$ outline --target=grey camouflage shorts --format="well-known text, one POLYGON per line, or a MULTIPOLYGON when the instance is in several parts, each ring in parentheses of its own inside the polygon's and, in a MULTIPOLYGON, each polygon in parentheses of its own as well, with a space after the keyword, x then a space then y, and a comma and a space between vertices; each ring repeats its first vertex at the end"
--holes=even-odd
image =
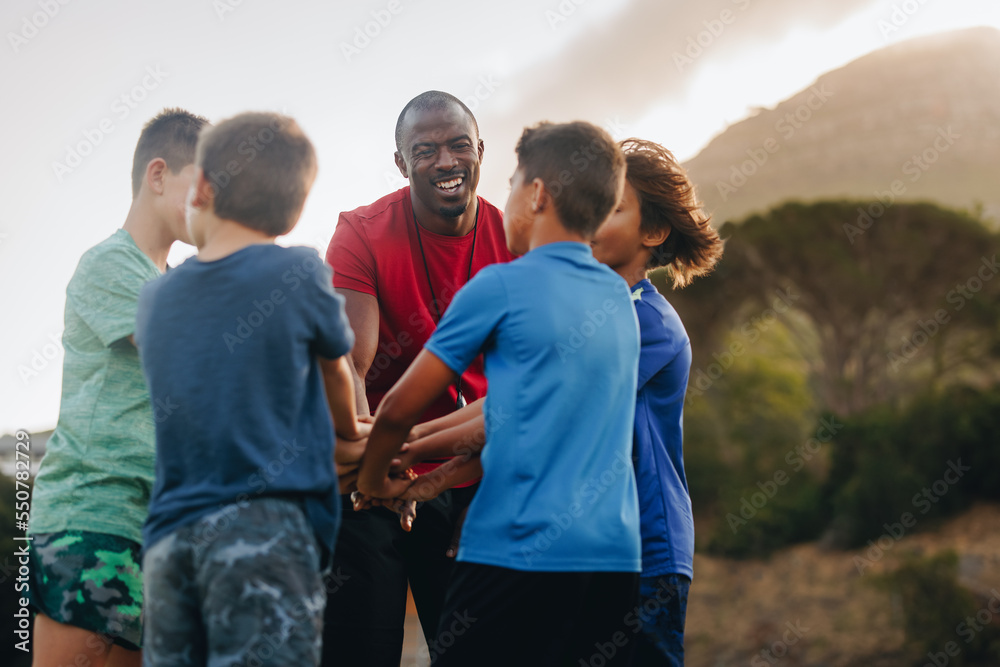
POLYGON ((298 503, 272 497, 251 500, 235 517, 231 506, 176 530, 147 550, 143 562, 146 592, 145 627, 143 663, 146 667, 183 667, 201 665, 212 667, 318 666, 321 653, 322 624, 326 593, 320 569, 320 552, 311 527, 298 503))

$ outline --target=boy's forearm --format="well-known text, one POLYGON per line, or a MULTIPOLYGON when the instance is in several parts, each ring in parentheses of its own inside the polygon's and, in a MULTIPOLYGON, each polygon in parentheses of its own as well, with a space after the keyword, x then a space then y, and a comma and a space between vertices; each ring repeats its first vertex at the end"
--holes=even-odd
POLYGON ((424 501, 429 500, 454 487, 482 476, 481 458, 478 452, 467 458, 455 458, 448 461, 437 468, 418 477, 413 483, 412 487, 414 491, 412 499, 424 501))
MULTIPOLYGON (((485 443, 484 417, 480 409, 469 413, 471 417, 450 427, 420 438, 409 444, 409 452, 414 462, 418 462, 430 459, 467 455, 474 452, 479 452, 485 443)), ((474 407, 470 405, 463 409, 474 407)))
POLYGON ((391 461, 399 452, 401 446, 420 417, 433 403, 436 398, 456 379, 456 374, 436 356, 425 349, 419 353, 414 361, 396 384, 384 397, 377 412, 359 474, 358 489, 365 495, 380 497, 386 487, 391 485, 388 475, 391 461))
POLYGON ((415 426, 411 431, 411 435, 418 440, 429 436, 444 430, 452 428, 482 415, 483 405, 485 398, 480 398, 460 409, 443 416, 415 426))
POLYGON ((320 362, 323 373, 325 389, 330 410, 336 431, 340 437, 353 440, 359 437, 355 412, 355 394, 353 376, 353 372, 347 357, 343 356, 333 360, 321 359, 320 362))
POLYGON ((381 407, 376 416, 376 422, 372 429, 361 465, 357 485, 358 489, 361 493, 375 497, 381 497, 389 472, 391 460, 397 455, 411 428, 418 416, 408 418, 404 416, 384 418, 381 407))

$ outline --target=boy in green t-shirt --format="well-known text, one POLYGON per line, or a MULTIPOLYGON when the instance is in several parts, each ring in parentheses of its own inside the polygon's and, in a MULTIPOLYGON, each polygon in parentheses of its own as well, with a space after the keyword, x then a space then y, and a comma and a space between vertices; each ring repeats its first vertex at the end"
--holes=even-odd
POLYGON ((184 204, 195 172, 193 165, 198 134, 209 121, 182 110, 169 108, 145 124, 137 144, 132 171, 133 200, 123 227, 84 254, 66 290, 63 382, 59 418, 35 482, 31 523, 31 600, 35 610, 34 667, 79 664, 81 655, 89 665, 139 665, 142 628, 141 530, 146 517, 153 480, 155 448, 154 421, 170 416, 171 403, 151 405, 133 337, 138 296, 143 284, 165 272, 168 253, 175 239, 188 242, 184 204))

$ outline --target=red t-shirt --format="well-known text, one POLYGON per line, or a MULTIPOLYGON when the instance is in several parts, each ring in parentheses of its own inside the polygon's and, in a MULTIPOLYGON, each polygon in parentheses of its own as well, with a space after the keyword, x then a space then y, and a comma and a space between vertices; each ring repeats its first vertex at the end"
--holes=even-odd
MULTIPOLYGON (((514 259, 507 249, 500 210, 479 196, 476 232, 460 237, 444 236, 420 229, 427 271, 422 258, 410 198, 410 190, 407 186, 370 204, 341 214, 325 258, 333 268, 334 288, 353 290, 375 296, 378 300, 380 313, 378 349, 365 379, 369 405, 373 413, 384 396, 413 361, 436 327, 437 317, 427 276, 428 272, 442 315, 456 293, 469 279, 470 261, 475 236, 474 256, 471 260, 471 276, 487 265, 514 259)), ((486 395, 487 384, 480 355, 462 375, 463 396, 470 403, 486 395)), ((457 395, 453 384, 422 416, 423 422, 455 411, 457 395)), ((415 466, 418 475, 435 466, 415 466)))

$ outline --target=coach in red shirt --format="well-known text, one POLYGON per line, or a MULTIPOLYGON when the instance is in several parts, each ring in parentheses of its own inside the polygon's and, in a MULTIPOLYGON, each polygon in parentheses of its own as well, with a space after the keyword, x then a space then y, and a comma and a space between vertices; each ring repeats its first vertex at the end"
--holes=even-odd
MULTIPOLYGON (((473 114, 456 96, 429 90, 410 101, 400 113, 395 130, 395 163, 410 185, 367 205, 341 214, 326 256, 334 271, 333 286, 346 298, 346 311, 357 338, 352 355, 359 414, 371 414, 422 348, 457 291, 483 266, 512 259, 505 242, 501 211, 476 194, 484 146, 473 114)), ((408 580, 427 642, 434 640, 453 561, 445 556, 458 519, 475 493, 475 485, 452 489, 422 506, 410 533, 402 531, 397 514, 380 506, 354 513, 349 497, 342 496, 343 516, 328 589, 323 665, 400 665, 408 580)), ((424 414, 423 421, 442 416, 485 395, 486 383, 480 356, 449 391, 424 414)), ((426 463, 414 467, 419 474, 440 464, 426 463)))

